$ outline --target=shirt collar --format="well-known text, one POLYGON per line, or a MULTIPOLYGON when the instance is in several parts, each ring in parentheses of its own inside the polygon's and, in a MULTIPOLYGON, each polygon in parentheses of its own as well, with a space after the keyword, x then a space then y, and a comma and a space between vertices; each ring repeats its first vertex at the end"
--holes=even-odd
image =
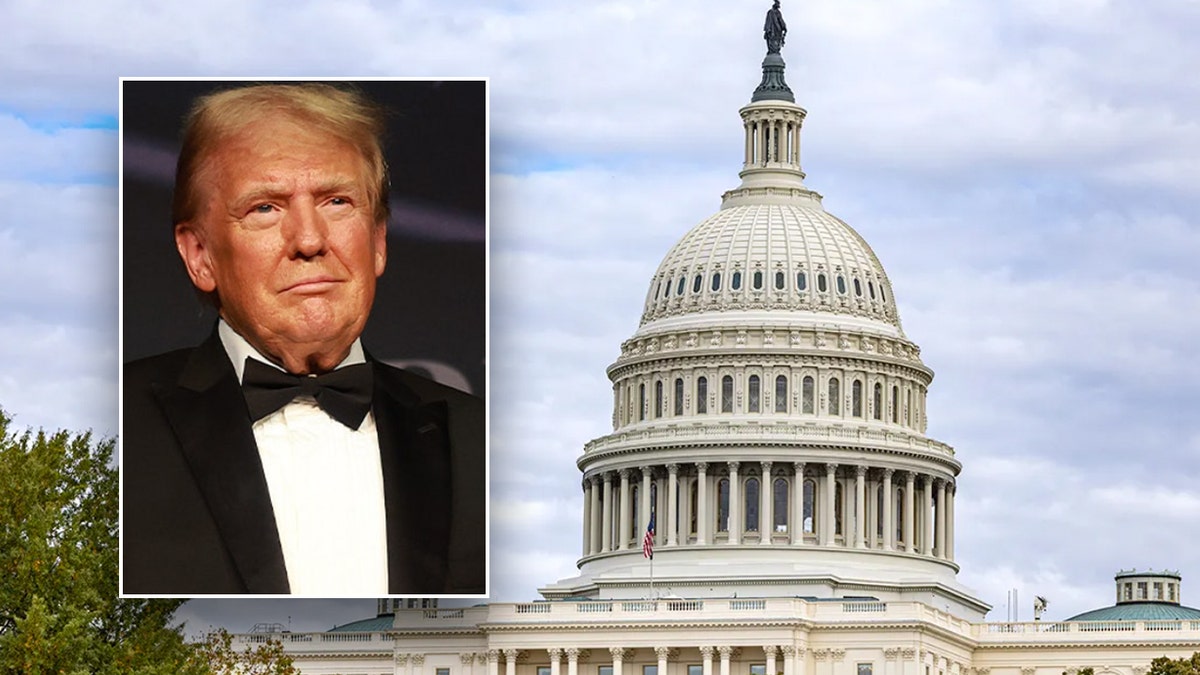
MULTIPOLYGON (((239 383, 242 382, 244 367, 246 358, 251 358, 281 370, 285 370, 267 359, 221 318, 218 325, 218 335, 233 366, 239 383)), ((348 355, 336 368, 365 362, 365 356, 360 340, 356 339, 352 344, 348 355)))

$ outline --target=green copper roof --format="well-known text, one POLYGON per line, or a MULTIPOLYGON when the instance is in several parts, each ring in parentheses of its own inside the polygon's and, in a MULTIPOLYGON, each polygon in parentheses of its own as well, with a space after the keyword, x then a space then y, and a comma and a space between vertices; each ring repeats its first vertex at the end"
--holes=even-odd
POLYGON ((1200 620, 1200 610, 1171 603, 1159 602, 1126 602, 1112 606, 1088 611, 1067 619, 1067 621, 1120 621, 1159 620, 1200 620))
POLYGON ((384 614, 371 618, 359 620, 331 628, 329 632, 376 632, 392 629, 394 621, 394 614, 384 614))

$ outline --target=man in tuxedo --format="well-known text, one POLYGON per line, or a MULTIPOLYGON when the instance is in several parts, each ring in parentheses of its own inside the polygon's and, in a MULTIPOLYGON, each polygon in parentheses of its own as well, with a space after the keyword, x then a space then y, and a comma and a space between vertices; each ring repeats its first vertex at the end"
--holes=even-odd
POLYGON ((481 400, 371 359, 359 341, 374 299, 376 279, 385 269, 388 179, 380 141, 382 114, 358 92, 325 84, 283 84, 232 88, 199 99, 188 117, 176 173, 173 216, 176 247, 194 287, 216 307, 220 321, 202 345, 127 363, 123 373, 122 498, 122 593, 131 595, 284 594, 324 597, 484 593, 486 551, 484 417, 481 400))

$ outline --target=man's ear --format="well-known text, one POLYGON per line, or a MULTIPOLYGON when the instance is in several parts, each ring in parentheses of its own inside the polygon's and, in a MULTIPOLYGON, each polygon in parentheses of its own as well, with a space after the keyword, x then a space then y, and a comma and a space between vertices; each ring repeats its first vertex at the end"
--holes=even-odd
POLYGON ((193 223, 183 222, 176 225, 174 232, 177 249, 184 263, 193 285, 199 290, 206 293, 210 293, 216 291, 216 284, 207 247, 201 233, 193 223))
POLYGON ((385 269, 387 256, 386 249, 387 221, 386 219, 376 223, 373 233, 374 238, 375 260, 375 271, 376 277, 381 276, 385 269))

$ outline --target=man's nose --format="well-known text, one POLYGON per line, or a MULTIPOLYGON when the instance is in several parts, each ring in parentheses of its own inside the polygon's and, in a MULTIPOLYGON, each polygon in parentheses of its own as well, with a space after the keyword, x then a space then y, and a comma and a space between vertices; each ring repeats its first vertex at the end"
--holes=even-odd
POLYGON ((328 228, 324 218, 314 203, 305 201, 295 205, 288 212, 287 236, 293 257, 302 258, 310 258, 323 254, 326 249, 328 238, 328 228))

